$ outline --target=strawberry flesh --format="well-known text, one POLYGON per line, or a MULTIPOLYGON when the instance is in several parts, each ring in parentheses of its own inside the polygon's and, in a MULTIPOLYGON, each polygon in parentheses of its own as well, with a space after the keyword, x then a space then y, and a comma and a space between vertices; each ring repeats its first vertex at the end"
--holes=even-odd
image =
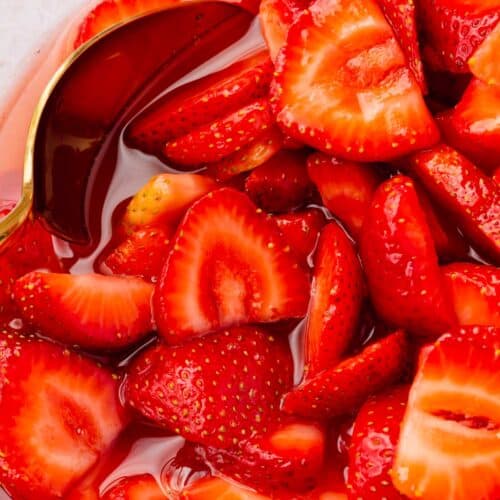
POLYGON ((185 489, 182 493, 180 498, 183 500, 200 500, 219 499, 242 500, 271 500, 270 497, 256 493, 255 491, 242 485, 216 477, 211 477, 197 481, 185 489))
POLYGON ((140 476, 131 476, 120 480, 115 484, 102 496, 102 500, 163 500, 168 498, 153 476, 149 475, 144 475, 140 476))
POLYGON ((469 68, 475 77, 490 85, 500 85, 500 72, 497 58, 500 51, 500 23, 498 23, 496 27, 484 40, 468 61, 469 68))

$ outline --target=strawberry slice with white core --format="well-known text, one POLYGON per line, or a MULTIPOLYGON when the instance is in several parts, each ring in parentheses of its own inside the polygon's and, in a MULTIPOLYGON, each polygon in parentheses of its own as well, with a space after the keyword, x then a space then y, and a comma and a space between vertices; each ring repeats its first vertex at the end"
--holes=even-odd
POLYGON ((307 273, 301 266, 282 237, 275 223, 251 202, 246 195, 230 188, 222 188, 209 194, 193 205, 180 225, 169 256, 154 295, 154 314, 160 334, 169 342, 177 342, 190 337, 233 325, 272 321, 305 316, 309 294, 309 281, 307 273))

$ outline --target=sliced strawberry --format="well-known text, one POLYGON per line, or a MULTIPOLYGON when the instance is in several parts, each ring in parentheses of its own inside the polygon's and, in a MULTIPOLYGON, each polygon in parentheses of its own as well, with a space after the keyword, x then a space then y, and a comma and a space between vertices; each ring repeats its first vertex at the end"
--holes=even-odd
POLYGON ((32 272, 25 275, 15 283, 14 296, 24 320, 40 330, 43 335, 69 345, 75 344, 88 349, 120 349, 138 341, 153 329, 150 304, 153 291, 152 285, 137 278, 105 276, 95 274, 83 275, 32 272))
POLYGON ((451 110, 438 115, 437 120, 447 143, 465 155, 478 166, 489 172, 497 167, 500 156, 500 123, 498 119, 500 112, 500 88, 486 84, 477 79, 473 79, 458 104, 451 110))
POLYGON ((151 282, 156 283, 160 274, 170 249, 170 240, 172 236, 172 231, 154 227, 150 228, 146 227, 133 233, 122 242, 108 255, 104 261, 104 265, 115 274, 140 277, 151 282))
POLYGON ((167 143, 164 152, 168 159, 180 165, 188 165, 195 166, 206 163, 217 162, 238 151, 243 147, 252 143, 266 130, 272 125, 273 120, 267 99, 259 99, 209 124, 203 125, 167 143))
POLYGON ((498 185, 500 185, 500 167, 497 167, 494 171, 494 172, 492 176, 493 181, 498 185))
POLYGON ((499 306, 500 288, 500 275, 496 267, 469 263, 454 263, 442 268, 447 283, 450 288, 450 292, 454 302, 456 314, 461 325, 492 325, 500 328, 500 310, 499 306))
POLYGON ((320 231, 326 223, 326 217, 320 209, 314 208, 300 212, 278 215, 273 217, 286 241, 291 247, 292 251, 303 261, 307 263, 309 258, 316 247, 320 231))
POLYGON ((469 67, 474 76, 486 83, 490 85, 500 85, 500 69, 498 63, 498 55, 500 52, 500 23, 498 23, 495 29, 491 31, 474 53, 468 62, 469 67))
POLYGON ((466 236, 470 239, 472 244, 498 262, 500 258, 500 193, 498 185, 464 157, 451 148, 445 145, 441 145, 430 150, 413 155, 409 165, 425 186, 428 192, 447 210, 453 215, 466 236))
POLYGON ((154 312, 160 334, 170 342, 178 342, 190 337, 233 325, 260 322, 272 322, 282 319, 305 316, 309 294, 309 278, 282 238, 274 222, 255 207, 246 195, 230 188, 222 188, 207 195, 192 206, 179 228, 154 296, 154 312))
POLYGON ((230 500, 271 500, 271 498, 257 493, 253 490, 247 487, 216 477, 209 477, 211 478, 202 479, 187 487, 182 493, 180 498, 183 500, 209 500, 213 499, 230 500))
POLYGON ((267 426, 275 419, 281 395, 291 386, 292 362, 289 347, 283 339, 278 339, 250 326, 220 332, 190 341, 180 347, 169 347, 162 345, 147 350, 140 354, 129 369, 124 389, 125 398, 130 405, 156 424, 171 430, 194 442, 222 448, 235 447, 243 440, 267 431, 267 426))
POLYGON ((364 292, 363 274, 359 260, 352 243, 336 223, 332 222, 322 230, 314 260, 315 264, 307 321, 305 329, 305 376, 309 379, 321 371, 335 366, 341 359, 352 339, 358 324, 364 292))
POLYGON ((16 207, 17 203, 17 202, 10 200, 0 200, 0 220, 4 218, 16 207))
POLYGON ((239 109, 251 101, 267 95, 273 67, 266 52, 261 53, 237 62, 223 70, 174 90, 156 101, 131 122, 126 133, 126 138, 129 143, 145 152, 159 154, 167 141, 186 134, 200 126, 214 121, 219 118, 239 109))
POLYGON ((322 371, 312 378, 303 382, 284 397, 283 408, 285 412, 306 417, 323 419, 352 412, 364 402, 366 398, 400 379, 407 364, 409 348, 405 333, 398 331, 368 346, 360 353, 343 361, 335 367, 322 371))
POLYGON ((163 227, 176 225, 191 204, 216 187, 216 183, 211 179, 202 175, 183 173, 185 174, 160 174, 152 177, 148 183, 136 193, 127 207, 122 224, 126 231, 130 232, 148 226, 163 227))
POLYGON ((392 474, 395 486, 405 495, 433 500, 444 499, 487 499, 500 498, 500 480, 499 432, 500 424, 500 330, 489 327, 467 327, 443 335, 432 348, 426 350, 410 392, 407 409, 402 426, 392 474))
POLYGON ((109 489, 106 492, 101 498, 104 500, 163 500, 168 498, 154 477, 150 475, 143 475, 141 476, 133 476, 121 479, 109 489))
POLYGON ((267 211, 274 212, 286 212, 306 204, 311 200, 314 187, 308 176, 305 162, 306 158, 303 153, 286 150, 282 150, 265 163, 253 170, 247 178, 245 184, 245 189, 250 198, 260 207, 267 211))
POLYGON ((381 161, 391 159, 436 143, 439 137, 438 131, 426 107, 419 87, 405 61, 405 57, 380 9, 373 0, 319 0, 301 14, 288 33, 287 43, 276 61, 277 74, 270 88, 278 122, 289 135, 329 154, 353 161, 381 161))
POLYGON ((391 325, 407 329, 417 336, 437 336, 456 323, 454 311, 440 272, 432 238, 424 213, 419 203, 413 182, 405 176, 396 176, 382 184, 375 193, 372 205, 367 214, 360 239, 360 251, 368 282, 372 302, 379 316, 391 325))
POLYGON ((368 400, 361 408, 354 423, 351 443, 349 451, 348 487, 352 498, 363 498, 363 500, 379 500, 383 498, 390 500, 400 500, 404 498, 394 487, 389 475, 393 462, 397 443, 399 438, 400 426, 405 412, 408 396, 409 386, 399 386, 390 390, 375 396, 368 400))
POLYGON ((321 153, 314 153, 308 159, 307 165, 310 178, 315 184, 321 196, 323 203, 328 210, 345 224, 354 237, 358 237, 363 223, 366 212, 370 206, 373 195, 382 178, 374 166, 342 161, 321 153))
POLYGON ((45 341, 2 335, 0 339, 0 389, 2 394, 0 420, 0 483, 10 491, 14 498, 61 498, 70 484, 84 474, 108 447, 124 427, 126 419, 118 398, 119 380, 108 371, 91 361, 45 341))

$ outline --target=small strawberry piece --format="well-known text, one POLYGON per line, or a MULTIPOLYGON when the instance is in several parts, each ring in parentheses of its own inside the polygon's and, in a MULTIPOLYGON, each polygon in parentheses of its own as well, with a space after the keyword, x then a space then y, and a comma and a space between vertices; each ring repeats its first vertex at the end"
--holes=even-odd
POLYGON ((160 174, 152 177, 146 185, 137 192, 127 207, 122 224, 127 233, 147 226, 163 227, 176 225, 192 203, 206 194, 217 186, 212 179, 201 175, 185 173, 183 174, 160 174))
POLYGON ((382 184, 375 193, 372 205, 366 216, 360 240, 360 251, 368 282, 372 302, 377 312, 388 324, 407 329, 416 336, 437 336, 454 324, 456 320, 450 298, 447 294, 440 271, 432 237, 412 181, 406 176, 396 176, 382 184))
POLYGON ((500 112, 500 88, 486 84, 477 79, 473 79, 458 103, 453 109, 438 115, 437 120, 447 144, 459 151, 478 166, 487 172, 491 172, 497 167, 500 156, 500 123, 498 119, 500 112))
POLYGON ((271 85, 272 102, 279 123, 288 135, 325 152, 350 161, 382 161, 391 159, 436 143, 439 138, 439 133, 425 104, 420 90, 389 25, 374 0, 320 0, 303 12, 289 30, 287 42, 277 59, 275 79, 271 85))
POLYGON ((118 398, 119 381, 109 372, 95 363, 49 342, 22 337, 2 335, 0 339, 0 384, 2 396, 0 418, 0 483, 16 498, 41 498, 46 499, 61 498, 69 486, 89 469, 109 446, 125 426, 125 417, 118 398))
POLYGON ((147 474, 140 476, 133 476, 121 479, 109 489, 106 492, 101 498, 104 500, 163 500, 168 498, 153 476, 147 474))
POLYGON ((309 177, 315 183, 325 207, 347 227, 352 235, 357 238, 361 229, 366 212, 370 206, 374 192, 381 181, 381 177, 374 166, 357 163, 341 161, 321 153, 314 153, 308 158, 307 165, 309 177))
POLYGON ((38 329, 46 336, 69 345, 75 344, 87 349, 120 349, 135 343, 153 329, 150 306, 153 286, 140 279, 125 277, 104 276, 95 274, 84 275, 32 272, 25 275, 15 283, 14 296, 24 320, 38 329))
POLYGON ((468 327, 457 329, 444 335, 430 348, 425 351, 409 395, 408 405, 402 425, 392 473, 393 482, 400 491, 411 498, 423 498, 431 500, 447 499, 458 500, 500 498, 500 434, 500 355, 500 330, 489 327, 468 327))
POLYGON ((198 481, 187 487, 182 493, 180 497, 183 500, 209 500, 213 499, 230 500, 271 500, 270 497, 259 494, 247 487, 216 477, 210 477, 198 481))
POLYGON ((498 185, 464 157, 451 148, 445 145, 441 145, 430 150, 415 154, 410 160, 410 166, 415 173, 435 200, 454 216, 459 226, 474 245, 498 263, 500 256, 500 193, 498 185))
POLYGON ((349 465, 348 486, 351 498, 362 498, 366 500, 379 500, 383 498, 389 500, 400 500, 404 498, 393 486, 389 474, 392 466, 397 443, 399 438, 400 426, 405 412, 409 388, 405 386, 399 386, 390 390, 370 398, 361 408, 354 423, 351 444, 349 450, 349 465))
POLYGON ((256 205, 269 212, 286 212, 306 204, 311 200, 314 187, 307 173, 304 154, 286 150, 282 150, 265 163, 253 170, 247 178, 245 184, 245 190, 256 205))
POLYGON ((271 218, 257 209, 246 195, 230 188, 222 188, 207 195, 192 206, 179 228, 154 296, 154 313, 159 332, 168 342, 178 342, 190 337, 233 325, 274 321, 305 316, 310 287, 307 273, 300 265, 282 238, 276 225, 271 218))
POLYGON ((493 266, 465 263, 454 263, 442 268, 447 283, 450 288, 450 292, 453 299, 456 314, 460 325, 492 325, 500 328, 500 275, 497 268, 493 266))
POLYGON ((273 68, 266 51, 235 63, 228 68, 184 86, 169 93, 164 97, 158 100, 132 121, 126 132, 126 139, 131 145, 149 153, 160 154, 166 142, 183 135, 204 124, 213 122, 219 118, 239 109, 254 100, 267 95, 270 81, 272 76, 273 68))
POLYGON ((500 185, 500 167, 497 167, 494 171, 494 172, 492 176, 493 181, 498 185, 500 185))
POLYGON ((498 63, 498 55, 500 52, 500 23, 498 23, 496 27, 484 40, 469 60, 468 63, 470 69, 474 76, 481 80, 485 83, 491 85, 500 85, 500 69, 498 63))
POLYGON ((168 159, 180 165, 196 166, 205 163, 217 162, 255 141, 263 132, 271 126, 273 120, 267 99, 259 99, 209 124, 203 125, 182 136, 167 143, 164 152, 168 159))
POLYGON ((241 441, 267 431, 267 426, 276 419, 280 397, 292 384, 292 360, 288 345, 284 339, 278 339, 252 327, 243 327, 221 332, 190 341, 179 347, 158 346, 140 353, 129 369, 124 388, 125 400, 148 419, 181 435, 187 439, 209 446, 224 448, 234 447, 241 441))
POLYGON ((325 215, 320 209, 314 208, 300 212, 278 215, 273 217, 279 228, 286 242, 290 245, 293 252, 306 264, 316 247, 320 231, 327 222, 325 215))
POLYGON ((0 200, 0 220, 4 218, 14 209, 17 204, 17 202, 9 200, 0 200))
POLYGON ((305 333, 305 376, 309 379, 321 371, 335 366, 341 359, 352 339, 358 324, 363 297, 364 285, 362 269, 353 245, 344 232, 336 223, 332 222, 325 227, 321 233, 315 257, 315 265, 305 333))
POLYGON ((141 229, 133 233, 122 242, 108 255, 104 261, 104 265, 114 273, 112 274, 134 276, 139 277, 156 284, 170 249, 170 240, 172 235, 172 231, 154 227, 141 229))
POLYGON ((402 375, 407 363, 409 346, 404 332, 397 331, 365 348, 362 352, 343 361, 337 366, 319 373, 314 377, 304 382, 285 395, 283 402, 283 410, 288 413, 306 417, 323 419, 349 413, 361 405, 369 396, 398 381, 402 375))

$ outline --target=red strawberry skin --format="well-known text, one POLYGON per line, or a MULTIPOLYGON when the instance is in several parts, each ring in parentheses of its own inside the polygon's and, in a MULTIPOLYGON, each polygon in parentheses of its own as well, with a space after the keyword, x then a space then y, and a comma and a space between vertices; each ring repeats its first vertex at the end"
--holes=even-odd
POLYGON ((269 424, 275 420, 281 395, 291 386, 292 370, 291 354, 286 342, 251 327, 241 327, 212 334, 177 347, 158 346, 143 352, 129 368, 124 390, 126 401, 146 418, 195 442, 220 448, 234 447, 242 440, 267 431, 269 424))
POLYGON ((485 39, 475 52, 468 62, 469 67, 473 75, 489 85, 500 85, 500 73, 497 61, 497 55, 500 49, 500 22, 496 27, 485 39))
POLYGON ((355 419, 349 451, 349 463, 348 484, 349 498, 355 499, 360 498, 367 500, 379 500, 383 498, 390 500, 401 500, 405 498, 392 484, 390 473, 399 436, 401 422, 404 416, 408 397, 409 387, 405 386, 398 386, 371 398, 362 406, 355 419))
POLYGON ((366 217, 361 236, 360 245, 361 255, 369 286, 372 302, 377 312, 387 323, 407 329, 417 336, 434 336, 438 335, 456 323, 454 312, 438 266, 438 262, 431 233, 418 200, 413 181, 406 176, 396 176, 382 184, 376 192, 370 209, 366 217))

